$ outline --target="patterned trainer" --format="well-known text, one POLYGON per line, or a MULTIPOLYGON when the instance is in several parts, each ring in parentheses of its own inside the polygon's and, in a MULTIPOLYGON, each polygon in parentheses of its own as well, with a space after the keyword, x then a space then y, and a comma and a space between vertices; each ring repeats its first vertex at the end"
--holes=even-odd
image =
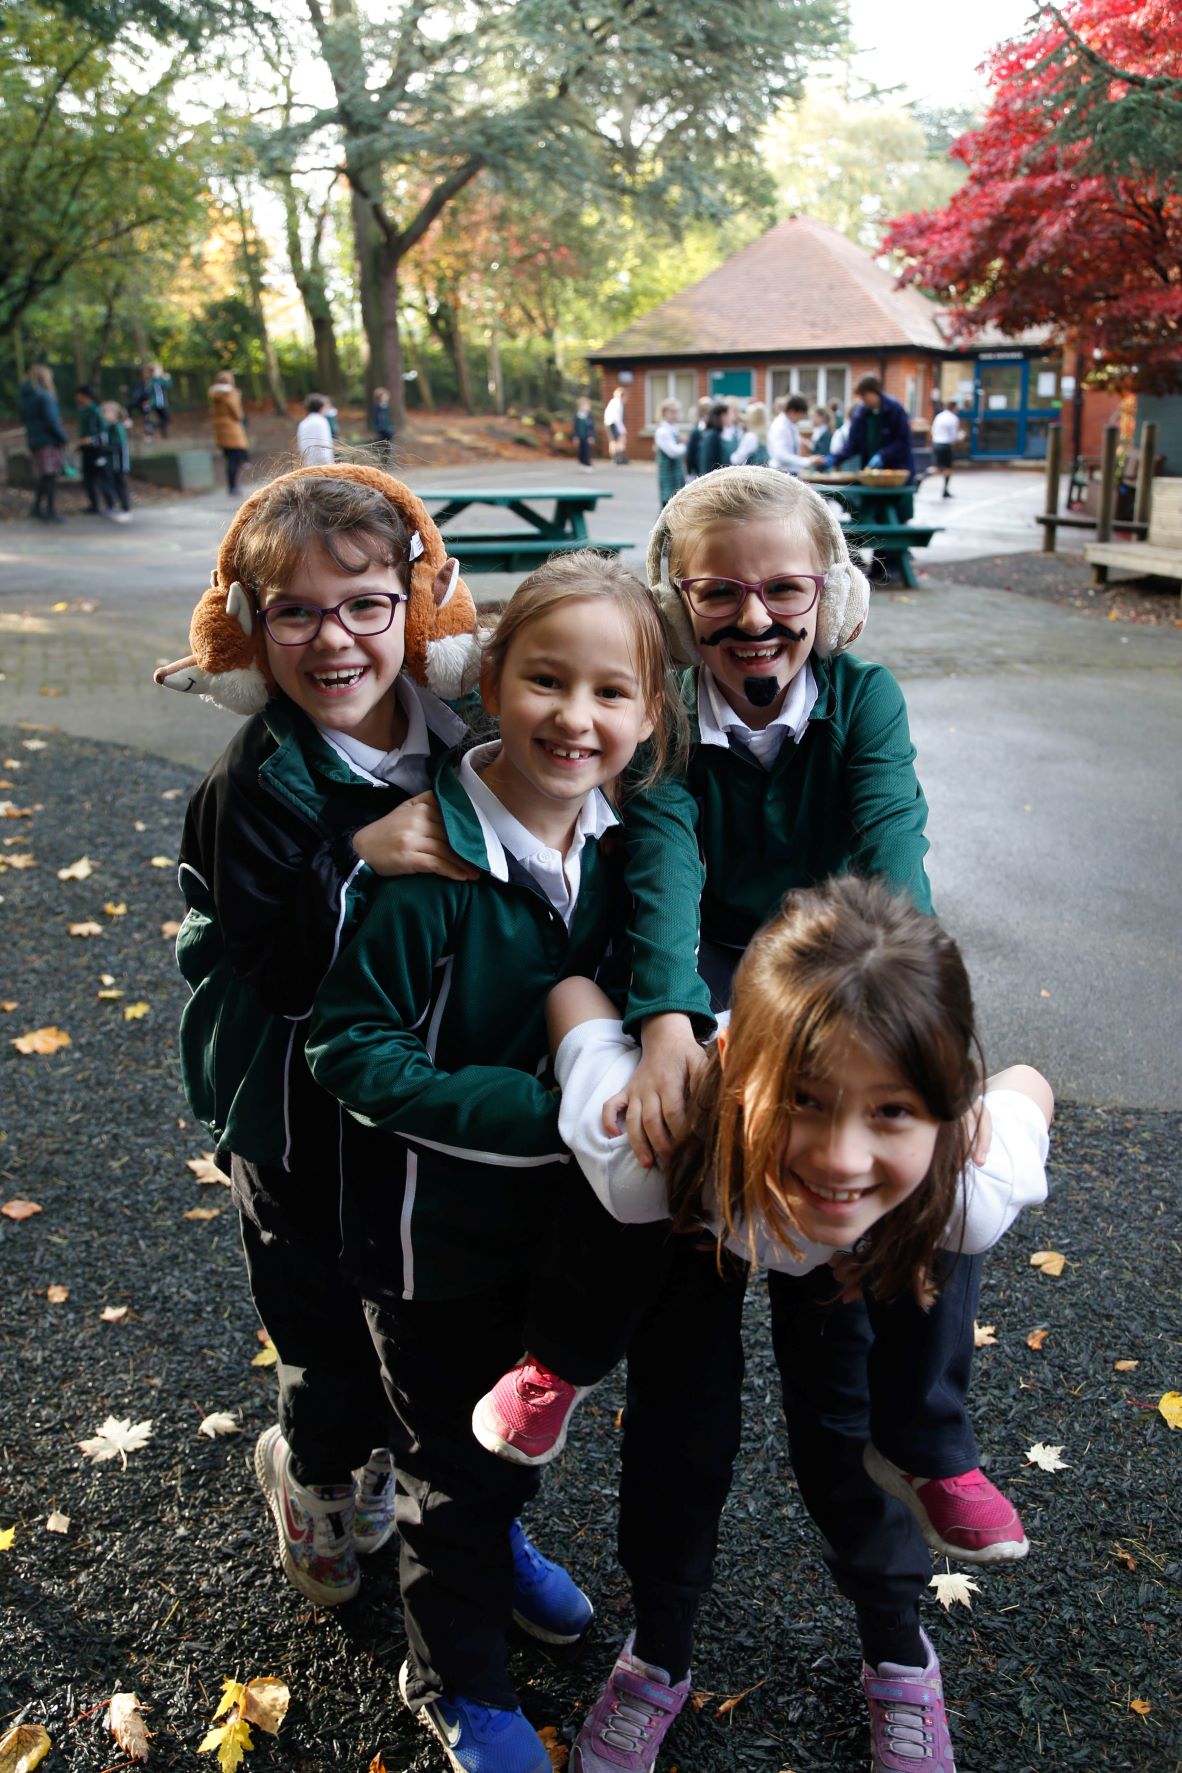
POLYGON ((1022 1560, 1030 1548, 1016 1509, 979 1469, 946 1478, 929 1479, 902 1471, 868 1442, 862 1460, 869 1476, 885 1491, 904 1503, 914 1515, 930 1549, 944 1556, 978 1564, 1022 1560))
POLYGON ((302 1486, 290 1476, 290 1450, 277 1424, 262 1433, 254 1451, 255 1472, 277 1526, 281 1561, 288 1578, 302 1594, 323 1605, 336 1605, 352 1599, 359 1591, 360 1577, 353 1540, 354 1491, 351 1485, 342 1487, 302 1486))
MULTIPOLYGON (((415 1709, 415 1718, 436 1736, 450 1765, 458 1773, 552 1773, 552 1763, 546 1748, 521 1711, 494 1708, 460 1697, 444 1697, 426 1703, 415 1709)), ((411 1705, 407 1692, 410 1664, 403 1662, 399 1677, 399 1688, 404 1704, 411 1705)))
POLYGON ((355 1506, 353 1530, 354 1547, 359 1555, 369 1555, 385 1545, 396 1531, 395 1511, 396 1483, 390 1450, 383 1448, 373 1450, 365 1466, 353 1472, 355 1506))
POLYGON ((668 1673, 633 1656, 634 1633, 626 1641, 606 1685, 580 1731, 571 1754, 570 1773, 648 1773, 654 1768, 664 1737, 684 1705, 690 1691, 690 1676, 672 1686, 668 1673))
POLYGON ((872 1747, 872 1773, 955 1773, 938 1659, 929 1639, 921 1630, 921 1637, 928 1659, 926 1668, 912 1668, 885 1662, 875 1669, 863 1664, 863 1687, 870 1712, 872 1747))
POLYGON ((542 1642, 558 1645, 576 1644, 585 1634, 594 1616, 593 1606, 565 1569, 542 1555, 528 1538, 519 1521, 515 1520, 510 1527, 510 1543, 514 1565, 513 1619, 521 1629, 542 1642))
POLYGON ((544 1466, 560 1454, 565 1444, 569 1423, 576 1405, 594 1388, 574 1386, 528 1357, 502 1377, 476 1404, 472 1420, 473 1434, 486 1449, 510 1461, 527 1466, 544 1466))

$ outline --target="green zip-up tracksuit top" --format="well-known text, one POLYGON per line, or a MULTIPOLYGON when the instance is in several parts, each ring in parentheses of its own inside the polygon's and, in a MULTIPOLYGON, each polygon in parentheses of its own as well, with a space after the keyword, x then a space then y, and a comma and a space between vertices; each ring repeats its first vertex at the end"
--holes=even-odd
POLYGON ((313 1076, 361 1121, 377 1129, 342 1176, 343 1261, 368 1297, 435 1299, 469 1296, 528 1276, 546 1242, 555 1194, 572 1162, 557 1132, 558 1098, 543 1079, 549 1063, 544 1004, 550 987, 569 974, 595 975, 626 924, 622 842, 614 828, 582 850, 579 891, 570 929, 542 891, 482 824, 453 762, 436 777, 435 790, 452 849, 482 871, 474 882, 421 874, 384 880, 374 888, 364 923, 330 970, 318 994, 307 1046, 313 1076))
MULTIPOLYGON (((921 911, 931 912, 931 894, 925 871, 927 805, 916 776, 905 704, 900 686, 886 668, 845 652, 832 659, 810 657, 819 694, 801 743, 786 738, 770 771, 742 748, 702 743, 698 721, 698 667, 683 676, 683 694, 691 724, 692 746, 683 793, 686 817, 695 820, 707 878, 701 904, 701 940, 743 950, 789 891, 847 872, 882 878, 908 894, 921 911)), ((672 980, 688 962, 694 911, 688 898, 671 898, 667 889, 662 909, 667 930, 680 934, 680 952, 671 944, 665 956, 672 980)), ((657 840, 646 805, 640 801, 629 814, 630 842, 643 846, 657 840)), ((653 911, 645 893, 636 913, 639 924, 653 911)), ((665 817, 675 815, 667 799, 665 817)))

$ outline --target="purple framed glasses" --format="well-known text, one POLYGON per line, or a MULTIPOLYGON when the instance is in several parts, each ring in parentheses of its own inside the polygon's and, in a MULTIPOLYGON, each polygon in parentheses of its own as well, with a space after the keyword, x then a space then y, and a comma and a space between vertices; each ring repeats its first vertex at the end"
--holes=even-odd
POLYGON ((353 637, 373 636, 387 631, 392 625, 398 604, 406 601, 407 593, 401 591, 390 593, 384 592, 358 593, 335 606, 325 608, 294 603, 279 603, 259 608, 258 613, 268 635, 279 646, 293 646, 307 644, 317 638, 326 617, 335 617, 347 634, 353 637))
POLYGON ((724 619, 739 613, 749 594, 755 593, 771 616, 801 616, 813 608, 825 583, 825 574, 778 575, 755 583, 722 577, 682 578, 674 581, 678 590, 684 593, 691 608, 697 615, 710 619, 724 619))

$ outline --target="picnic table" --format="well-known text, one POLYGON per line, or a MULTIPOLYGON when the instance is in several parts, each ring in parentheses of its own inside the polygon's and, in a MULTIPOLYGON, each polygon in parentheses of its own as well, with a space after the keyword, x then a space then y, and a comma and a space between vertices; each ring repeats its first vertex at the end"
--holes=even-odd
POLYGON ((913 524, 916 484, 900 486, 875 486, 856 483, 829 484, 814 479, 811 483, 817 492, 839 504, 843 508, 842 525, 850 545, 869 548, 897 573, 908 588, 916 589, 917 583, 911 549, 926 546, 942 526, 913 524))
POLYGON ((611 541, 589 536, 586 519, 600 501, 614 496, 608 490, 555 487, 518 490, 496 490, 455 487, 419 489, 419 495, 430 509, 448 552, 459 557, 465 570, 472 572, 511 572, 530 569, 555 553, 590 547, 602 552, 617 554, 634 545, 627 541, 611 541), (448 531, 447 526, 467 510, 479 507, 490 507, 510 512, 525 525, 516 529, 448 531), (552 504, 548 513, 538 506, 552 504))

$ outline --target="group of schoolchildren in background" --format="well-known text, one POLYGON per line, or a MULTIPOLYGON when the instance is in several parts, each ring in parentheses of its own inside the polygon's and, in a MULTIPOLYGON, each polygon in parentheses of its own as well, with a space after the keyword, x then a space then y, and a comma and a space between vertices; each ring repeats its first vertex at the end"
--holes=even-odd
POLYGON ((773 465, 783 442, 749 410, 725 474, 705 470, 669 498, 649 542, 646 583, 594 552, 556 556, 521 583, 492 632, 474 636, 484 731, 426 688, 422 637, 455 593, 458 568, 408 489, 374 468, 312 465, 252 493, 221 546, 213 594, 249 637, 267 705, 249 717, 191 801, 182 843, 180 965, 192 992, 180 1029, 185 1087, 233 1179, 252 1295, 278 1352, 278 1421, 259 1438, 254 1461, 289 1580, 323 1605, 354 1596, 362 1557, 397 1535, 407 1651, 399 1689, 458 1773, 549 1773, 550 1754, 521 1711, 507 1666, 511 1624, 550 1645, 581 1640, 595 1609, 569 1573, 532 1544, 521 1515, 557 1550, 538 1489, 582 1395, 627 1356, 618 1555, 631 1583, 635 1622, 571 1749, 571 1773, 650 1773, 689 1694, 692 1641, 739 1443, 743 1295, 752 1269, 765 1268, 793 1469, 837 1586, 854 1606, 875 1773, 954 1773, 938 1658, 919 1620, 931 1549, 977 1563, 1024 1557, 1028 1544, 1015 1508, 983 1475, 965 1405, 983 1253, 1044 1189, 1051 1090, 1021 1065, 986 1081, 960 951, 932 916, 921 793, 902 694, 889 672, 849 651, 868 615, 868 586, 825 499, 773 465))
MULTIPOLYGON (((100 401, 87 383, 75 388, 79 433, 77 445, 82 483, 86 496, 85 514, 104 516, 118 523, 131 522, 129 411, 117 401, 100 401)), ((34 494, 31 516, 47 523, 64 523, 56 502, 58 476, 62 474, 70 441, 63 424, 52 372, 46 364, 33 364, 20 391, 20 411, 30 452, 34 494)), ((157 423, 166 435, 168 419, 167 390, 170 380, 157 366, 145 370, 130 398, 133 409, 144 416, 146 437, 152 436, 157 423)))

